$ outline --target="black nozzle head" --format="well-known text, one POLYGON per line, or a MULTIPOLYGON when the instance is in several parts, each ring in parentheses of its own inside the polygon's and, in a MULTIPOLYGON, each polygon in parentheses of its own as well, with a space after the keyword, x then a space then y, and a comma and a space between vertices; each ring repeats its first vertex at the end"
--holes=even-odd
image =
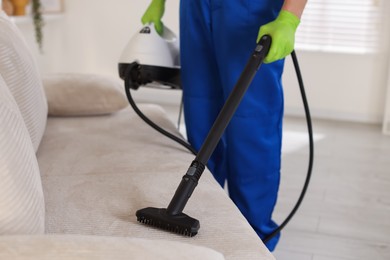
POLYGON ((200 227, 199 221, 183 213, 172 215, 168 214, 166 209, 160 208, 155 208, 149 207, 136 211, 137 220, 140 222, 164 230, 182 235, 191 237, 196 235, 200 227))

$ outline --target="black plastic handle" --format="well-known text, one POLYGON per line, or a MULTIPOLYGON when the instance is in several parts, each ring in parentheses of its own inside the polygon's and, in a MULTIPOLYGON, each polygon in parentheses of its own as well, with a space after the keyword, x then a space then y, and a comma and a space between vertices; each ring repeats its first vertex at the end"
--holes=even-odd
POLYGON ((261 64, 267 55, 270 49, 272 41, 272 39, 269 35, 265 35, 261 37, 256 47, 253 55, 258 55, 257 59, 260 61, 258 65, 257 70, 258 70, 261 64))
POLYGON ((264 58, 268 53, 272 43, 272 39, 270 35, 263 35, 260 39, 257 44, 257 46, 255 50, 256 52, 260 52, 264 51, 265 55, 264 58))

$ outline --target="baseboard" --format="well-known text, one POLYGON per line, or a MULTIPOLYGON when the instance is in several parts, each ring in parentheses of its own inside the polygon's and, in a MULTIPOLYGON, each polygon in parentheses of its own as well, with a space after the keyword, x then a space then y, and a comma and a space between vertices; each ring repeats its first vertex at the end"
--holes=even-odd
MULTIPOLYGON (((376 124, 382 124, 383 115, 366 115, 355 113, 350 113, 334 111, 316 109, 311 107, 310 111, 311 117, 317 119, 327 120, 342 121, 359 123, 376 124)), ((292 116, 305 117, 303 109, 287 107, 285 109, 285 116, 292 116)))

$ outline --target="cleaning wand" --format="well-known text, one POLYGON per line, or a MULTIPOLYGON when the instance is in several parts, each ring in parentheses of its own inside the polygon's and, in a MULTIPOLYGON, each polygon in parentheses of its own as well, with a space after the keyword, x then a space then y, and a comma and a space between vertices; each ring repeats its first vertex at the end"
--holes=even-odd
POLYGON ((183 177, 170 203, 167 208, 156 208, 150 207, 141 209, 136 212, 137 220, 142 223, 187 236, 195 236, 198 232, 200 225, 199 221, 183 213, 185 206, 197 185, 200 178, 209 160, 223 133, 235 112, 249 86, 267 54, 271 45, 271 37, 266 35, 261 38, 251 56, 239 78, 213 125, 198 153, 186 173, 183 177))

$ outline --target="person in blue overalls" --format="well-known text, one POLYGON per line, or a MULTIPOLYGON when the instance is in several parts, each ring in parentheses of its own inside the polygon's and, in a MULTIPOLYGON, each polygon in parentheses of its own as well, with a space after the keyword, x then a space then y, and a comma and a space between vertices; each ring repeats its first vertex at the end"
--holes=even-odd
MULTIPOLYGON (((180 32, 181 72, 184 102, 184 111, 188 140, 195 149, 199 150, 220 110, 243 70, 250 55, 261 36, 268 33, 272 38, 272 45, 263 65, 255 77, 208 163, 208 168, 222 187, 227 182, 229 195, 234 202, 260 237, 264 238, 278 226, 271 218, 277 198, 280 178, 283 111, 283 94, 281 78, 284 64, 284 58, 293 51, 296 31, 307 0, 180 0, 180 32)), ((163 29, 162 18, 165 6, 165 0, 153 0, 141 19, 143 24, 154 23, 157 32, 161 34, 163 29)), ((265 245, 272 251, 280 238, 278 234, 265 245)))

